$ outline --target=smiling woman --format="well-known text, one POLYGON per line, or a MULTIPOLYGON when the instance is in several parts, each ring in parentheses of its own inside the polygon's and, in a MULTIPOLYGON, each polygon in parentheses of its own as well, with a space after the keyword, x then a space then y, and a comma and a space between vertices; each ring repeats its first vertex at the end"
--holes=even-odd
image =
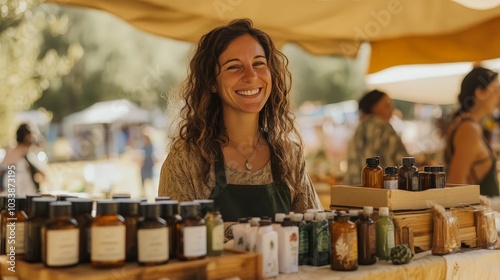
POLYGON ((181 111, 181 121, 161 171, 159 195, 182 201, 211 198, 222 214, 225 221, 236 221, 241 217, 274 217, 274 213, 294 211, 302 212, 309 208, 322 208, 305 167, 302 142, 294 125, 294 118, 290 105, 290 73, 287 68, 288 60, 275 46, 267 34, 253 27, 250 20, 242 19, 214 29, 202 37, 190 65, 190 72, 181 92, 184 105, 181 111))

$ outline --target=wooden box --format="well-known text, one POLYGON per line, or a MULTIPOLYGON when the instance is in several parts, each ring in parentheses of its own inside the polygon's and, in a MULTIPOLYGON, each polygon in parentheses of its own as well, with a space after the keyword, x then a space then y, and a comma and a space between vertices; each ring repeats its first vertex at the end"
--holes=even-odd
POLYGON ((331 208, 347 207, 358 208, 365 206, 372 206, 377 209, 380 207, 389 207, 390 211, 407 210, 420 210, 428 208, 427 201, 432 201, 446 208, 454 207, 463 204, 478 204, 480 196, 478 185, 452 185, 448 184, 447 188, 439 189, 433 189, 417 192, 398 190, 394 190, 367 188, 356 186, 346 186, 340 185, 331 187, 331 208))
POLYGON ((8 270, 7 256, 0 256, 0 277, 18 277, 19 280, 86 280, 90 279, 95 280, 138 279, 146 280, 161 279, 224 279, 234 277, 238 279, 261 279, 262 271, 261 256, 255 253, 226 249, 222 256, 214 257, 210 257, 200 260, 181 262, 174 260, 170 260, 166 265, 152 266, 140 266, 136 263, 127 263, 124 267, 111 269, 98 269, 92 268, 90 264, 80 264, 76 267, 55 269, 45 267, 40 263, 33 264, 25 262, 21 260, 16 260, 15 274, 8 270))

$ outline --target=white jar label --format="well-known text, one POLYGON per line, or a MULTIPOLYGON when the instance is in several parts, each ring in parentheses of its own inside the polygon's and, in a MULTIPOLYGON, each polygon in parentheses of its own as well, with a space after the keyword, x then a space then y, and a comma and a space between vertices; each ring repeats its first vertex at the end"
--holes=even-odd
POLYGON ((223 250, 224 242, 224 229, 222 224, 214 227, 212 231, 212 250, 216 251, 220 251, 223 250))
POLYGON ((184 257, 196 257, 205 256, 207 251, 206 240, 206 226, 204 225, 202 226, 193 226, 183 227, 183 239, 184 257))
POLYGON ((138 262, 160 262, 167 261, 169 257, 168 228, 164 227, 165 228, 146 229, 142 229, 138 230, 137 240, 138 242, 138 262))
POLYGON ((395 190, 399 189, 398 188, 398 180, 386 180, 388 181, 384 181, 384 189, 395 190))
POLYGON ((126 229, 124 225, 119 225, 115 226, 91 226, 91 261, 120 261, 125 260, 125 235, 126 229))
POLYGON ((75 229, 59 230, 47 230, 46 233, 47 238, 46 243, 46 261, 47 265, 52 266, 67 266, 77 264, 79 260, 79 229, 75 229))

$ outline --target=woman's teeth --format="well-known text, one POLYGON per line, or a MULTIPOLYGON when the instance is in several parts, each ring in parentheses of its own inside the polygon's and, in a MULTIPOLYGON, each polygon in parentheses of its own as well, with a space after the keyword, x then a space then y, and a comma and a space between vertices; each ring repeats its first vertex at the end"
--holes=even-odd
POLYGON ((258 93, 259 93, 260 89, 259 87, 259 89, 247 90, 239 90, 235 92, 238 93, 238 94, 247 96, 254 95, 258 93))

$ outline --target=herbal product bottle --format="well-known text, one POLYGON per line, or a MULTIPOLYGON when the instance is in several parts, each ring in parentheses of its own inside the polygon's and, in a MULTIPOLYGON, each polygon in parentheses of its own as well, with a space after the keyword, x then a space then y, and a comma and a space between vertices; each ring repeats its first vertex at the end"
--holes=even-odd
POLYGON ((6 225, 7 217, 8 209, 7 211, 8 205, 8 196, 4 196, 0 197, 0 254, 6 254, 5 250, 6 240, 5 242, 6 234, 6 225))
POLYGON ((79 263, 86 263, 90 262, 90 231, 92 220, 92 214, 91 216, 94 201, 92 199, 82 198, 68 198, 67 201, 71 202, 72 214, 73 218, 76 220, 80 231, 79 236, 79 263))
POLYGON ((46 198, 38 197, 32 199, 31 216, 26 220, 25 243, 26 248, 24 258, 25 261, 30 262, 42 262, 42 228, 49 220, 49 207, 51 202, 55 202, 57 198, 46 198))
POLYGON ((231 229, 232 229, 233 236, 234 242, 234 249, 241 250, 245 250, 246 248, 246 244, 245 237, 246 231, 250 228, 250 224, 247 218, 239 218, 237 224, 232 225, 231 229))
POLYGON ((45 266, 53 268, 70 267, 78 264, 79 256, 79 229, 76 220, 71 217, 71 202, 65 201, 57 201, 50 204, 50 219, 43 228, 43 262, 45 266))
POLYGON ((205 216, 206 225, 207 229, 207 256, 218 256, 223 253, 224 241, 224 224, 221 213, 215 209, 213 204, 208 205, 207 212, 205 216))
POLYGON ((139 211, 139 206, 142 200, 130 199, 115 199, 119 204, 119 214, 124 218, 126 230, 126 262, 137 262, 137 224, 140 218, 139 211))
POLYGON ((384 168, 384 183, 383 188, 386 189, 393 190, 397 190, 398 188, 398 168, 395 166, 389 166, 384 168))
POLYGON ((104 200, 100 201, 96 201, 96 216, 93 220, 91 226, 91 263, 94 268, 106 268, 121 267, 125 264, 126 252, 125 248, 126 240, 126 230, 124 218, 119 213, 119 206, 117 200, 104 200))
POLYGON ((25 212, 28 218, 31 216, 32 201, 34 198, 43 197, 39 194, 30 194, 26 195, 26 203, 25 212))
POLYGON ((169 259, 168 236, 168 229, 165 220, 160 217, 161 208, 159 204, 153 203, 141 203, 140 207, 141 211, 141 217, 137 226, 138 258, 139 265, 157 265, 167 263, 169 259))
POLYGON ((419 180, 419 189, 423 191, 432 188, 432 179, 431 166, 424 166, 424 168, 423 172, 419 172, 418 174, 419 180))
POLYGON ((390 253, 391 249, 395 246, 394 239, 394 225, 392 221, 389 216, 389 211, 388 207, 379 207, 379 217, 376 223, 376 254, 379 259, 384 260, 390 260, 390 253))
POLYGON ((366 165, 362 170, 362 187, 377 188, 383 188, 383 179, 384 171, 380 165, 379 164, 379 158, 377 157, 373 157, 371 158, 367 158, 366 161, 366 165))
POLYGON ((311 243, 312 241, 312 221, 314 218, 315 213, 305 213, 303 222, 299 224, 299 265, 312 265, 312 247, 311 243))
POLYGON ((402 165, 399 169, 398 174, 398 188, 401 190, 415 191, 419 191, 418 169, 414 164, 414 157, 402 157, 402 165))
POLYGON ((182 217, 178 213, 178 200, 161 200, 157 203, 160 205, 160 210, 161 212, 160 217, 163 218, 166 222, 168 230, 169 252, 169 259, 175 259, 177 256, 178 245, 177 240, 177 233, 181 226, 182 222, 182 217))
POLYGON ((8 200, 8 208, 6 224, 6 238, 5 242, 6 254, 12 253, 14 251, 15 255, 19 257, 24 255, 25 247, 25 224, 27 217, 24 211, 26 206, 26 197, 15 197, 14 199, 10 198, 8 200), (8 224, 11 218, 15 218, 15 227, 12 227, 8 224), (11 248, 15 248, 14 250, 11 248))
POLYGON ((315 214, 315 219, 311 223, 310 247, 311 257, 311 265, 315 266, 319 266, 328 265, 330 262, 330 250, 329 246, 330 238, 330 231, 328 226, 328 222, 325 217, 325 213, 319 212, 315 214))
POLYGON ((444 170, 444 166, 432 166, 430 167, 431 177, 431 188, 445 188, 446 186, 446 174, 444 170))
POLYGON ((376 232, 375 223, 372 218, 373 207, 369 206, 365 206, 362 213, 361 218, 356 223, 357 230, 358 252, 358 263, 362 265, 373 265, 376 261, 376 232))
POLYGON ((259 226, 261 219, 260 217, 252 217, 250 220, 250 228, 246 230, 245 235, 245 250, 251 252, 256 252, 256 243, 258 231, 259 226))
POLYGON ((349 216, 343 213, 339 213, 337 217, 337 221, 331 225, 331 258, 330 267, 332 270, 349 271, 357 270, 358 266, 357 232, 355 224, 349 220, 349 216))
POLYGON ((293 273, 298 272, 298 256, 299 232, 297 226, 293 224, 290 218, 285 218, 280 227, 278 231, 278 239, 279 273, 293 273))
POLYGON ((179 230, 177 233, 178 243, 178 249, 177 258, 180 260, 193 260, 205 258, 207 250, 206 237, 206 227, 205 220, 200 215, 200 205, 195 202, 180 202, 181 214, 183 220, 179 230))
POLYGON ((256 252, 262 255, 262 268, 263 278, 275 277, 279 274, 278 251, 278 233, 272 229, 271 221, 266 219, 267 220, 261 220, 259 223, 256 246, 256 252))

